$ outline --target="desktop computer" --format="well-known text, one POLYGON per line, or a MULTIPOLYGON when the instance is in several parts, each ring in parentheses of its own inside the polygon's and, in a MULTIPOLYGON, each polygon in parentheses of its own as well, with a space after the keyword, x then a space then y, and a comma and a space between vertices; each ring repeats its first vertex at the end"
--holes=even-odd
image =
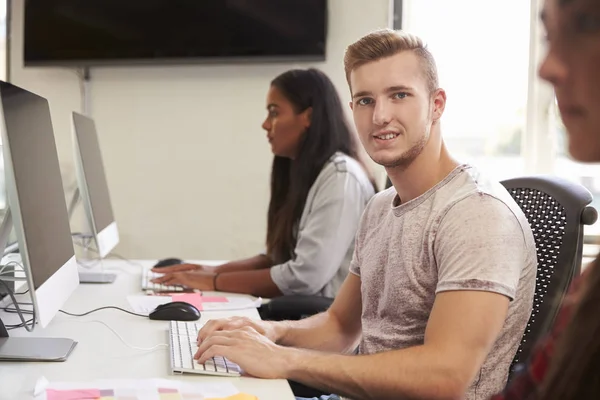
MULTIPOLYGON (((107 256, 119 242, 119 235, 117 225, 114 216, 97 133, 94 121, 89 117, 73 112, 72 116, 73 128, 73 137, 75 160, 75 167, 78 185, 70 211, 73 212, 75 201, 81 199, 83 204, 88 225, 91 230, 91 237, 95 243, 100 259, 107 256)), ((80 282, 85 283, 111 283, 117 275, 104 272, 80 272, 80 282)))
MULTIPOLYGON (((36 322, 43 327, 47 326, 79 284, 77 265, 72 241, 64 192, 48 102, 45 98, 8 83, 0 81, 0 125, 5 172, 8 207, 0 231, 0 254, 2 254, 13 224, 21 257, 21 262, 33 307, 33 329, 36 322)), ((72 339, 55 338, 8 337, 8 332, 0 320, 0 360, 45 360, 54 361, 66 359, 76 344, 72 339)), ((0 275, 0 284, 9 279, 19 279, 12 274, 10 278, 0 275)))

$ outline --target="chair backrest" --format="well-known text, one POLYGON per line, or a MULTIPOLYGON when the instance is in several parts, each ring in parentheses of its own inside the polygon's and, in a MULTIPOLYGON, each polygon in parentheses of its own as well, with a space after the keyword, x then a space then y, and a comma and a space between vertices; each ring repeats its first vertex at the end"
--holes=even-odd
POLYGON ((574 277, 580 274, 582 258, 583 238, 583 226, 593 224, 597 218, 596 210, 590 206, 592 195, 585 187, 554 176, 533 176, 506 180, 501 182, 524 212, 533 232, 536 245, 538 266, 532 312, 518 350, 511 366, 511 374, 522 363, 528 359, 537 340, 548 332, 554 322, 562 301, 574 277))

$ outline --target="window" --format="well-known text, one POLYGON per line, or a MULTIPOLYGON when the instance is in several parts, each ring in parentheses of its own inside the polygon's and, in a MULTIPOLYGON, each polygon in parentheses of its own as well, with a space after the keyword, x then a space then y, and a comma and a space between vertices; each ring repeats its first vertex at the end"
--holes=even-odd
POLYGON ((6 81, 7 77, 6 75, 7 65, 7 6, 7 0, 0 0, 0 80, 6 81))
MULTIPOLYGON (((7 80, 6 73, 7 69, 7 0, 0 0, 0 80, 7 80)), ((0 210, 6 210, 6 202, 5 177, 3 155, 0 146, 0 210)), ((3 211, 0 214, 3 215, 3 211)), ((0 143, 1 145, 1 138, 0 143)))
MULTIPOLYGON (((555 174, 583 185, 589 189, 595 197, 593 204, 600 212, 600 165, 580 164, 569 159, 565 146, 565 134, 554 104, 552 89, 537 77, 537 69, 545 51, 539 14, 544 1, 505 0, 501 2, 490 2, 478 0, 404 0, 402 8, 402 25, 405 29, 422 37, 436 59, 440 76, 440 86, 447 90, 448 100, 442 124, 445 141, 454 155, 483 169, 486 173, 499 180, 529 174, 555 174)), ((600 235, 600 223, 586 228, 586 235, 600 235)))
POLYGON ((404 27, 423 38, 436 59, 440 78, 440 86, 447 91, 448 101, 442 123, 445 140, 450 150, 459 158, 471 162, 484 169, 498 179, 502 179, 523 174, 525 166, 522 158, 521 145, 526 123, 528 81, 530 12, 528 2, 521 0, 508 0, 493 3, 477 0, 413 0, 404 7, 404 27))

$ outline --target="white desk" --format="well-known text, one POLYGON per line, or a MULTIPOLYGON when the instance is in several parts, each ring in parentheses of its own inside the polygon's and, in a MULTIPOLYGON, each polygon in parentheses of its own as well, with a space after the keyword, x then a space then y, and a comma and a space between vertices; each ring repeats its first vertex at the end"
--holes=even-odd
MULTIPOLYGON (((8 331, 11 336, 65 337, 79 342, 66 362, 32 363, 0 362, 0 400, 32 399, 35 382, 42 376, 51 381, 92 381, 96 379, 132 379, 161 378, 209 382, 230 381, 242 392, 255 395, 261 400, 293 400, 294 396, 286 380, 268 380, 245 377, 235 378, 194 375, 173 375, 170 370, 168 347, 160 347, 153 351, 134 350, 126 346, 106 327, 99 323, 83 321, 102 321, 118 332, 128 344, 138 347, 148 348, 160 343, 168 343, 167 321, 155 321, 127 314, 117 310, 111 309, 99 311, 84 317, 72 317, 59 313, 45 330, 38 326, 31 335, 22 328, 8 331)), ((130 309, 125 295, 141 293, 141 269, 121 260, 104 260, 104 267, 119 275, 113 284, 81 284, 62 309, 74 313, 81 313, 103 306, 112 305, 130 309)), ((256 309, 225 312, 202 312, 202 319, 235 315, 245 315, 259 319, 256 309)), ((5 324, 18 323, 16 315, 1 312, 0 316, 5 324)), ((138 263, 149 265, 153 264, 147 261, 138 263)))

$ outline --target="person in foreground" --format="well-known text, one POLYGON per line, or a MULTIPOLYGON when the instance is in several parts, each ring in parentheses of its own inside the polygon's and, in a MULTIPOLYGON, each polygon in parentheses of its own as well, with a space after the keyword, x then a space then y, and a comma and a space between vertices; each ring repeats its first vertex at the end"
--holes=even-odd
MULTIPOLYGON (((554 86, 560 113, 567 131, 569 153, 577 160, 583 162, 600 162, 600 0, 546 0, 542 14, 547 33, 548 50, 539 70, 539 75, 554 86)), ((495 396, 493 400, 585 400, 600 399, 600 315, 598 311, 600 303, 600 255, 572 285, 570 292, 565 299, 550 335, 538 344, 526 370, 513 379, 503 394, 495 396)))
POLYGON ((372 159, 385 167, 394 187, 376 195, 369 203, 360 224, 350 272, 329 311, 299 321, 267 322, 236 318, 209 321, 198 333, 199 347, 196 358, 201 362, 217 354, 232 359, 251 375, 267 378, 285 378, 354 399, 485 399, 505 386, 509 368, 530 315, 535 284, 536 256, 534 239, 524 214, 501 184, 487 179, 474 168, 459 163, 449 155, 442 139, 440 123, 447 96, 438 86, 437 70, 432 56, 420 39, 407 33, 382 30, 367 35, 348 47, 345 57, 345 67, 352 98, 351 106, 361 142, 372 159), (360 355, 352 355, 358 344, 360 355))
POLYGON ((365 206, 375 191, 364 164, 359 161, 358 143, 345 118, 340 98, 332 82, 324 73, 316 69, 287 71, 273 80, 267 95, 267 117, 262 126, 265 131, 274 155, 271 178, 271 198, 268 211, 266 253, 247 259, 230 262, 216 268, 189 264, 153 269, 163 275, 153 281, 160 283, 185 286, 201 290, 243 293, 266 297, 296 294, 335 297, 347 274, 353 251, 355 234, 365 206))

